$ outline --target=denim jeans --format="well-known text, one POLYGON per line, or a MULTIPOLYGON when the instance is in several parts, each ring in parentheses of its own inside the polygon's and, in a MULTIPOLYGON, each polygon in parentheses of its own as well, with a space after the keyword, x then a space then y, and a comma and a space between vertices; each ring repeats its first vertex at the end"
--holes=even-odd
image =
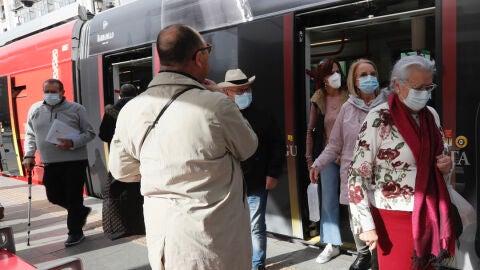
POLYGON ((266 252, 267 241, 266 236, 266 228, 265 217, 268 191, 264 190, 260 190, 247 193, 247 198, 249 206, 250 212, 251 234, 253 255, 252 253, 252 268, 255 268, 259 266, 265 266, 266 252))
POLYGON ((339 188, 340 176, 339 165, 334 162, 332 162, 325 167, 320 173, 321 189, 319 187, 319 201, 321 201, 320 212, 320 223, 319 225, 321 242, 325 244, 342 245, 339 222, 339 188))

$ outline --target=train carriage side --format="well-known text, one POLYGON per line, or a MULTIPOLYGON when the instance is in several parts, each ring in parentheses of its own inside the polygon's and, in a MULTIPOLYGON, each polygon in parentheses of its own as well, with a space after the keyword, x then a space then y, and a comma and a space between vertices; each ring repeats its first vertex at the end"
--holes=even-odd
MULTIPOLYGON (((0 48, 0 85, 1 89, 0 100, 0 121, 2 125, 2 140, 7 143, 10 148, 2 159, 6 159, 2 164, 2 174, 17 176, 24 176, 20 161, 23 157, 23 142, 25 134, 25 127, 28 111, 32 104, 43 99, 42 82, 49 78, 61 79, 65 87, 65 95, 68 100, 79 101, 76 92, 76 83, 75 60, 79 30, 83 22, 79 20, 75 20, 8 44, 0 48)), ((35 167, 33 177, 34 182, 40 183, 43 173, 42 167, 35 167)), ((35 161, 39 164, 40 160, 38 154, 35 161)))

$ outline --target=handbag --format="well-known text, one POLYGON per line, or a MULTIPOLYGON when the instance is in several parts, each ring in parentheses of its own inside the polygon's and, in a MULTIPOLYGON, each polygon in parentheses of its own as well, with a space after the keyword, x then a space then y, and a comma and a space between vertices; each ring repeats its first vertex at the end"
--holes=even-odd
POLYGON ((463 231, 471 224, 475 222, 477 218, 476 216, 476 212, 472 205, 461 195, 453 188, 451 184, 447 184, 447 189, 449 193, 452 204, 452 217, 454 221, 455 231, 459 233, 456 235, 458 239, 463 231))
POLYGON ((320 221, 319 204, 318 190, 317 192, 318 185, 316 184, 310 183, 307 189, 308 206, 309 212, 309 220, 315 222, 320 221))

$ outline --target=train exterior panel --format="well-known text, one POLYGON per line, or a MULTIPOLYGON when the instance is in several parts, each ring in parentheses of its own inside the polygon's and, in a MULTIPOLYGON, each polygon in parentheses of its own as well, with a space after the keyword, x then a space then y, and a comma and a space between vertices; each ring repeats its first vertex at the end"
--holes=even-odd
MULTIPOLYGON (((74 65, 72 42, 73 34, 73 30, 78 21, 73 21, 12 43, 2 47, 0 51, 0 76, 8 77, 10 85, 10 91, 7 91, 11 102, 8 113, 13 119, 9 128, 19 131, 11 137, 7 136, 9 140, 15 141, 18 151, 15 158, 19 161, 23 156, 23 141, 25 134, 25 127, 28 111, 32 104, 43 99, 42 82, 49 78, 58 78, 64 83, 65 89, 65 95, 68 100, 75 100, 74 65)), ((36 167, 34 175, 35 181, 39 183, 43 174, 41 168, 36 167)), ((19 168, 9 168, 13 175, 22 176, 24 172, 19 168)), ((37 164, 41 163, 37 154, 37 164)))

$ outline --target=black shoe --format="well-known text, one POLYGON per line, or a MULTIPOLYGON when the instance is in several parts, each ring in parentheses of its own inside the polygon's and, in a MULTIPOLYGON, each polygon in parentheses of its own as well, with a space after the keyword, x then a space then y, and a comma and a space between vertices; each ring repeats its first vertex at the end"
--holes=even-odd
POLYGON ((76 245, 83 241, 85 238, 84 234, 82 233, 80 234, 72 234, 68 236, 68 238, 64 244, 65 244, 65 247, 68 247, 76 245))
POLYGON ((370 252, 364 254, 362 253, 358 253, 356 260, 353 262, 349 269, 350 270, 368 270, 371 266, 371 256, 370 252))
POLYGON ((256 266, 251 269, 253 270, 265 270, 266 269, 264 265, 258 265, 260 266, 256 266))
POLYGON ((92 209, 89 207, 85 207, 84 210, 84 214, 83 214, 84 216, 82 222, 82 229, 86 224, 88 215, 89 215, 92 209))

